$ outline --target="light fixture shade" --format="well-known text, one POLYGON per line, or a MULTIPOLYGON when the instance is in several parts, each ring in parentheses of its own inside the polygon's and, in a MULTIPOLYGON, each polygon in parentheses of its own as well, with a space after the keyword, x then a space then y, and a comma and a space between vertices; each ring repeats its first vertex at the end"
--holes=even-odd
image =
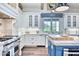
POLYGON ((56 9, 54 10, 59 11, 65 11, 69 9, 69 5, 68 7, 67 3, 58 3, 58 5, 56 9))

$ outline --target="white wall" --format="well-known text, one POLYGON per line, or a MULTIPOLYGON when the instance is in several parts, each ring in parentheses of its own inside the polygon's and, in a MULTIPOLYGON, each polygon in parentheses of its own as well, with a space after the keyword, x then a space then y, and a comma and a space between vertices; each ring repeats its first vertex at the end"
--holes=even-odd
POLYGON ((38 22, 39 24, 38 24, 38 28, 40 28, 40 12, 25 12, 16 18, 16 28, 18 29, 18 31, 20 30, 21 31, 23 32, 23 31, 27 31, 29 29, 29 15, 32 15, 33 17, 32 18, 33 20, 32 23, 33 23, 33 28, 34 28, 34 17, 35 15, 38 15, 38 22), (22 31, 22 30, 24 30, 22 31))

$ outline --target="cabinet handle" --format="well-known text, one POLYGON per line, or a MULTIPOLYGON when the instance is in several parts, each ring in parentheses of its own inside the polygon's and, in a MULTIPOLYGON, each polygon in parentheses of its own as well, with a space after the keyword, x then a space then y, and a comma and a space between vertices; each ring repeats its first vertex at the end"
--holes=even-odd
POLYGON ((34 38, 31 38, 31 40, 34 40, 34 38))

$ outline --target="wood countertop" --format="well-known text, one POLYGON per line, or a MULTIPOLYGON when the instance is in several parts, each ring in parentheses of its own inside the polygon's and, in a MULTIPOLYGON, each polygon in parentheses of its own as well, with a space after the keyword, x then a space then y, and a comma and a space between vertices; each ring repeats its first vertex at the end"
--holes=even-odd
MULTIPOLYGON (((60 40, 56 40, 56 37, 55 37, 51 35, 49 35, 48 38, 48 40, 52 42, 53 45, 62 46, 79 46, 79 40, 74 40, 72 39, 68 40, 70 39, 66 40, 61 40, 61 37, 60 40)), ((57 37, 57 38, 58 39, 60 36, 57 37)), ((70 38, 71 38, 71 37, 70 36, 70 38)))

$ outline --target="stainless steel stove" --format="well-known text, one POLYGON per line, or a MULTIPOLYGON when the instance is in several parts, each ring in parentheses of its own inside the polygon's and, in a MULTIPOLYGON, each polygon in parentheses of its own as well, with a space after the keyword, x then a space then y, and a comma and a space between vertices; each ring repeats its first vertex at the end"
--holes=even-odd
MULTIPOLYGON (((15 55, 14 51, 16 46, 20 47, 19 46, 19 39, 21 38, 14 36, 6 36, 4 37, 0 37, 0 42, 2 43, 3 47, 2 56, 14 56, 15 55), (15 46, 15 44, 16 44, 16 45, 15 46)), ((19 49, 19 48, 18 47, 18 49, 19 49)))

